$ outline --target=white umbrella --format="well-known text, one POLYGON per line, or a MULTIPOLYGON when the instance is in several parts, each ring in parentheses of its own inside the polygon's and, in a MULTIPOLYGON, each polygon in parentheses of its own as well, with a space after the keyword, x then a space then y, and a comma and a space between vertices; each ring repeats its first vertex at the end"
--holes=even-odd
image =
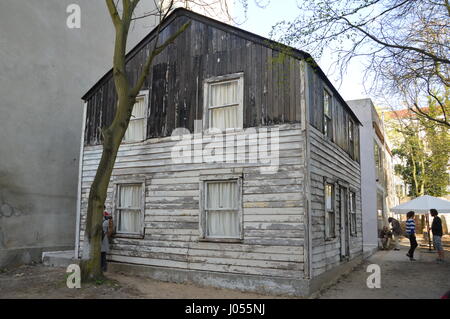
MULTIPOLYGON (((428 214, 431 209, 436 209, 440 213, 450 213, 450 201, 445 200, 435 197, 427 195, 423 195, 405 203, 396 206, 390 209, 397 213, 406 213, 413 210, 416 214, 428 214)), ((426 220, 428 233, 429 243, 429 248, 431 251, 431 244, 430 231, 429 220, 428 215, 426 215, 426 220)))
POLYGON ((429 210, 433 208, 437 210, 439 214, 440 213, 450 213, 450 201, 445 200, 435 197, 427 195, 423 195, 405 203, 396 206, 390 209, 397 213, 406 213, 413 210, 417 214, 425 214, 429 213, 429 210))

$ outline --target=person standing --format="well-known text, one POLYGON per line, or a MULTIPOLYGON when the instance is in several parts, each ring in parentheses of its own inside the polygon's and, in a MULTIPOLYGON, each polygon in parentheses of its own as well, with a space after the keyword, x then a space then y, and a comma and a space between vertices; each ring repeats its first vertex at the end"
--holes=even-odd
POLYGON ((106 256, 109 251, 109 237, 111 236, 113 229, 112 221, 112 217, 111 214, 106 211, 106 206, 105 208, 104 206, 105 210, 103 214, 104 216, 104 220, 102 226, 102 234, 101 255, 101 265, 102 271, 106 272, 107 270, 107 263, 106 256))
POLYGON ((415 261, 414 256, 414 252, 418 245, 417 242, 415 232, 415 223, 414 218, 415 212, 411 211, 407 213, 406 229, 406 233, 409 239, 410 243, 410 248, 407 254, 406 254, 410 259, 410 261, 415 261))
POLYGON ((388 220, 392 227, 392 233, 394 237, 394 250, 398 251, 399 250, 398 245, 399 247, 399 239, 402 232, 400 224, 397 220, 391 217, 389 217, 388 220))
POLYGON ((430 209, 430 213, 433 218, 433 220, 431 228, 433 236, 433 242, 434 246, 438 253, 438 256, 437 261, 440 262, 444 261, 444 252, 441 239, 443 234, 442 222, 440 218, 441 217, 437 217, 438 213, 436 209, 430 209))

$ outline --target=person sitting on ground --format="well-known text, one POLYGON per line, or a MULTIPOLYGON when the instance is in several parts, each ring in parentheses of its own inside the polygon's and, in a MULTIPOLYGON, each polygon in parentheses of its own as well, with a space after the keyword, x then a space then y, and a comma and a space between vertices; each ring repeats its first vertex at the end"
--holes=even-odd
POLYGON ((379 237, 379 241, 381 248, 381 250, 385 250, 389 249, 390 241, 390 232, 387 226, 384 226, 381 231, 380 229, 379 237))
POLYGON ((394 242, 394 250, 398 251, 399 249, 399 240, 401 233, 402 235, 402 230, 399 221, 391 217, 389 217, 388 220, 392 227, 391 231, 392 231, 394 242))
POLYGON ((431 228, 433 236, 433 242, 434 246, 438 253, 438 256, 437 261, 439 262, 443 262, 444 260, 444 252, 441 239, 443 234, 442 222, 440 218, 441 217, 437 217, 438 213, 436 209, 432 209, 431 208, 430 213, 433 218, 433 220, 431 228))
POLYGON ((410 248, 407 254, 406 254, 410 259, 410 261, 415 261, 414 256, 414 252, 418 245, 417 242, 415 232, 415 224, 414 215, 415 215, 414 211, 411 211, 407 213, 406 229, 407 238, 408 236, 410 243, 410 248))

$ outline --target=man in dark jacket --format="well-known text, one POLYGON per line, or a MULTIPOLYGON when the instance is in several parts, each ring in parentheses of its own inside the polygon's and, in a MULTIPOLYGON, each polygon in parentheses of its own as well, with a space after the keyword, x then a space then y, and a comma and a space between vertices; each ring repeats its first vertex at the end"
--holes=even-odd
POLYGON ((442 222, 440 218, 441 217, 437 217, 438 213, 436 209, 430 209, 430 213, 433 218, 433 220, 431 228, 433 236, 433 240, 434 246, 438 253, 438 257, 437 261, 440 262, 444 261, 444 252, 441 239, 443 234, 442 222))
POLYGON ((402 230, 399 222, 395 219, 389 216, 388 221, 391 224, 392 228, 391 230, 394 237, 394 242, 395 246, 394 250, 399 250, 398 246, 399 244, 399 239, 402 232, 402 230))

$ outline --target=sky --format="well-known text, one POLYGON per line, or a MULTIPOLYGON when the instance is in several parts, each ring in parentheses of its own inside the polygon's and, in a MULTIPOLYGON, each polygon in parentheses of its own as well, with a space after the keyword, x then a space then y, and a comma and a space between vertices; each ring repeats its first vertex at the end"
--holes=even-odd
MULTIPOLYGON (((289 21, 294 19, 301 9, 297 8, 297 0, 248 0, 248 11, 246 20, 243 24, 243 18, 238 17, 238 27, 264 37, 268 37, 273 25, 280 21, 285 20, 289 21), (258 3, 265 8, 260 7, 255 3, 258 3)), ((334 61, 332 54, 325 52, 320 60, 316 61, 345 100, 368 98, 370 96, 364 91, 363 68, 362 63, 355 60, 351 62, 348 68, 347 73, 341 83, 340 79, 337 74, 331 72, 330 67, 334 61)), ((234 11, 237 12, 237 6, 234 11)))

